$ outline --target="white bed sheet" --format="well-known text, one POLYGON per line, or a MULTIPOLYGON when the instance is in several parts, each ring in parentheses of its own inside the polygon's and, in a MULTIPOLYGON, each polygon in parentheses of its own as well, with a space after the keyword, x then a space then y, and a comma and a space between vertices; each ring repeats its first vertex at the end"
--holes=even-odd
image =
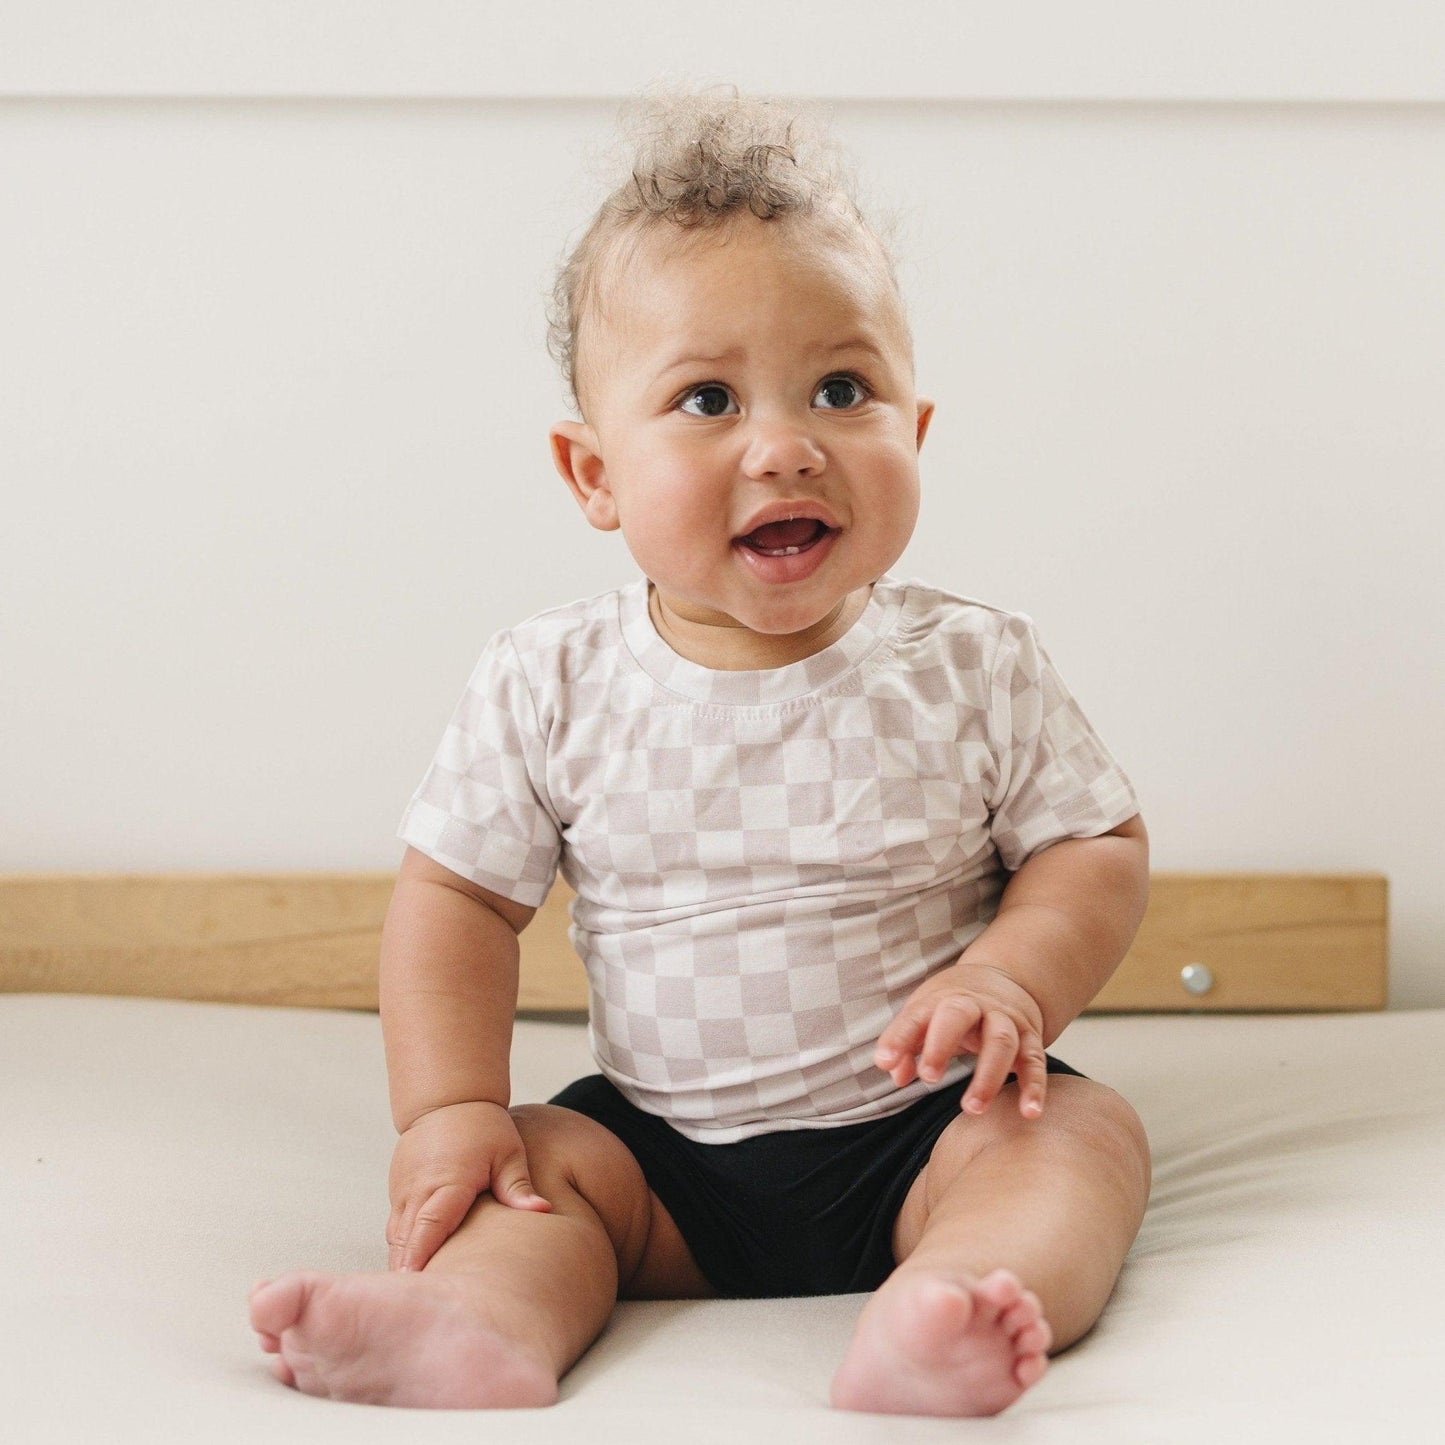
MULTIPOLYGON (((1155 1188, 1143 1227, 1100 1324, 1003 1416, 969 1422, 846 1414, 827 1407, 827 1387, 866 1296, 743 1301, 622 1301, 602 1336, 562 1383, 560 1403, 546 1410, 475 1412, 398 1410, 317 1400, 281 1386, 247 1322, 249 1284, 290 1268, 385 1269, 386 1178, 393 1142, 378 1018, 365 1013, 61 995, 0 997, 0 1216, 6 1221, 0 1438, 18 1445, 87 1441, 523 1442, 894 1442, 960 1440, 1037 1442, 1436 1441, 1445 1437, 1435 1399, 1445 1351, 1440 1305, 1445 1269, 1445 1010, 1328 1015, 1083 1017, 1050 1050, 1132 1100, 1152 1137, 1155 1188)), ((541 1100, 593 1066, 583 1025, 521 1021, 515 1034, 514 1103, 541 1100)))

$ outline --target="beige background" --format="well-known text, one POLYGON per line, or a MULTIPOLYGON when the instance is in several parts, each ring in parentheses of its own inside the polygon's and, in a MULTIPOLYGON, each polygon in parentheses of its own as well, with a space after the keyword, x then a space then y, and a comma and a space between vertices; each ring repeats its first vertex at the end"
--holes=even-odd
POLYGON ((391 834, 487 634, 534 611, 622 583, 636 574, 619 538, 589 530, 550 465, 544 433, 566 410, 544 342, 543 305, 555 265, 599 198, 593 168, 620 94, 662 74, 828 98, 876 210, 901 209, 901 271, 917 334, 919 389, 939 406, 923 455, 924 517, 898 571, 1033 615, 1064 677, 1141 791, 1157 870, 1379 872, 1390 876, 1393 1006, 1443 1005, 1438 831, 1445 804, 1445 593, 1437 558, 1445 516, 1445 285, 1445 20, 1421 6, 1218 5, 1208 35, 1189 30, 1190 7, 916 4, 902 20, 868 4, 733 5, 726 15, 670 5, 550 6, 152 4, 119 26, 100 5, 19 3, 0 18, 0 474, 6 537, 0 591, 0 870, 386 870, 401 852, 391 834))

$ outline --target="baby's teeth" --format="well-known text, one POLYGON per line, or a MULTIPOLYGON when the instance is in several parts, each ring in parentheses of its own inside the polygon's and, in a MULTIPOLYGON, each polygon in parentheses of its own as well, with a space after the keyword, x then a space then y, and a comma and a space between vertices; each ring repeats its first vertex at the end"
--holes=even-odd
POLYGON ((759 549, 763 555, 778 557, 779 556, 793 555, 799 553, 802 549, 797 546, 791 546, 787 548, 771 550, 767 549, 759 549))

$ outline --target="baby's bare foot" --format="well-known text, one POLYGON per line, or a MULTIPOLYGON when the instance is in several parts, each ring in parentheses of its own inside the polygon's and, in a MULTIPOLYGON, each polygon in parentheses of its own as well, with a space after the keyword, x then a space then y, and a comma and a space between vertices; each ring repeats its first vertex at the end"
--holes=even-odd
POLYGON ((558 1397, 556 1376, 542 1346, 525 1345, 505 1335, 487 1314, 483 1287, 477 1277, 420 1272, 345 1274, 296 1272, 256 1284, 250 1295, 250 1317, 263 1349, 278 1356, 272 1369, 280 1380, 308 1394, 363 1403, 435 1408, 536 1407, 554 1404, 558 1397))
POLYGON ((843 1361, 833 1379, 829 1402, 837 1408, 868 1412, 946 1416, 994 1415, 1005 1409, 1044 1375, 1052 1335, 1036 1295, 1022 1288, 1016 1276, 1001 1268, 978 1280, 919 1270, 900 1272, 883 1285, 865 1309, 843 1361))

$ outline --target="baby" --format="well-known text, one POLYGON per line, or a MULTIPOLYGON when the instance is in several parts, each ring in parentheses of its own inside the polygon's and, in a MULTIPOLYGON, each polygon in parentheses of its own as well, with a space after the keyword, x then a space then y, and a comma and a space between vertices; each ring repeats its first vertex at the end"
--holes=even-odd
POLYGON ((312 1395, 412 1407, 542 1407, 606 1324, 617 1299, 869 1293, 828 1397, 837 1409, 945 1416, 998 1414, 1099 1318, 1142 1220, 1151 1184, 1148 1139, 1123 1097, 1044 1052, 1109 979, 1134 937, 1148 897, 1148 845, 1134 790, 1058 676, 1029 617, 889 573, 910 540, 919 510, 918 456, 935 404, 916 395, 911 335, 890 255, 855 203, 816 114, 724 90, 652 93, 632 176, 606 200, 559 275, 552 339, 581 416, 550 431, 554 463, 593 528, 620 531, 642 575, 628 586, 544 612, 490 639, 402 824, 407 848, 382 935, 380 1009, 397 1143, 390 1173, 389 1270, 370 1274, 287 1273, 253 1287, 249 1316, 280 1380, 312 1395), (520 934, 561 869, 576 892, 570 938, 588 969, 593 1073, 543 1103, 508 1106, 520 934))

